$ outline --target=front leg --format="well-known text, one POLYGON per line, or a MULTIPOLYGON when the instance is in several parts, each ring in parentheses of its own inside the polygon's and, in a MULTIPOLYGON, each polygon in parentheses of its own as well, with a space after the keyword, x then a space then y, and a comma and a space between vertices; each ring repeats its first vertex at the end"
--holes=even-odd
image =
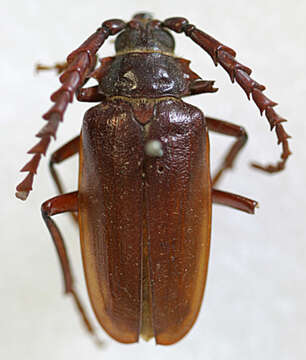
POLYGON ((188 96, 195 95, 205 93, 214 93, 218 91, 218 88, 213 88, 215 81, 197 80, 192 82, 191 83, 189 89, 189 93, 184 96, 188 96))
POLYGON ((63 62, 57 62, 53 65, 50 66, 41 64, 39 63, 35 66, 35 70, 37 73, 41 71, 47 71, 54 70, 56 71, 58 75, 65 71, 67 69, 68 65, 69 64, 65 61, 63 62))

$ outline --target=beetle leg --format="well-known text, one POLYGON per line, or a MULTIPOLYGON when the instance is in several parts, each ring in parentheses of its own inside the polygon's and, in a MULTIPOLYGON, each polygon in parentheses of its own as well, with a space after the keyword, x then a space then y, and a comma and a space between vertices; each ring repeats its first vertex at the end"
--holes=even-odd
POLYGON ((214 186, 220 178, 224 171, 233 167, 233 163, 237 156, 240 151, 246 143, 248 138, 247 134, 244 128, 235 124, 213 118, 209 117, 205 117, 208 125, 208 129, 215 132, 226 135, 236 137, 237 139, 228 152, 223 162, 219 169, 216 173, 212 180, 212 185, 214 186))
POLYGON ((51 66, 44 65, 39 63, 35 66, 35 70, 37 73, 41 71, 43 71, 56 70, 57 74, 60 74, 66 70, 68 66, 68 63, 66 62, 58 62, 51 66))
POLYGON ((197 95, 197 94, 208 93, 214 93, 218 91, 218 88, 213 88, 215 81, 197 80, 190 83, 189 92, 186 96, 197 95))
MULTIPOLYGON (((53 165, 58 164, 71 157, 79 152, 80 141, 80 137, 78 134, 78 136, 72 139, 72 140, 65 144, 60 148, 52 154, 49 163, 49 169, 51 173, 52 177, 54 181, 59 194, 63 194, 64 192, 63 185, 62 187, 62 182, 59 177, 58 173, 53 165)), ((71 214, 73 219, 77 224, 78 220, 76 215, 73 211, 71 214)))
POLYGON ((218 190, 214 189, 212 189, 212 199, 213 203, 224 205, 247 213, 254 214, 256 206, 257 208, 258 206, 258 202, 254 200, 235 194, 218 190))
POLYGON ((78 310, 89 333, 95 337, 97 341, 98 341, 95 331, 89 320, 78 294, 74 286, 74 282, 68 256, 63 238, 59 229, 55 223, 51 218, 51 216, 62 213, 69 212, 78 212, 78 191, 57 196, 44 202, 41 207, 42 215, 45 222, 50 233, 58 254, 62 270, 66 294, 71 294, 73 298, 78 310))
POLYGON ((53 179, 56 185, 57 189, 60 194, 64 193, 63 187, 56 170, 55 169, 53 165, 58 164, 71 157, 79 152, 80 140, 80 136, 78 135, 67 143, 65 144, 52 154, 49 163, 49 168, 53 179))
POLYGON ((99 92, 99 86, 92 86, 94 87, 81 88, 76 92, 77 100, 81 102, 100 102, 104 100, 106 96, 100 93, 99 92))
POLYGON ((289 136, 284 129, 282 125, 286 120, 277 114, 272 107, 278 105, 264 95, 265 86, 258 83, 250 77, 252 70, 240 63, 235 59, 236 53, 233 49, 229 48, 201 30, 197 29, 195 25, 189 24, 188 20, 184 18, 169 18, 163 22, 163 26, 179 33, 183 32, 208 53, 213 60, 216 66, 219 64, 226 70, 230 77, 232 82, 236 80, 245 92, 249 99, 251 94, 253 100, 260 111, 261 115, 264 113, 270 125, 271 129, 275 128, 278 141, 278 144, 282 144, 281 160, 274 164, 264 166, 254 163, 250 164, 256 168, 269 173, 277 172, 284 169, 287 160, 291 153, 289 147, 288 140, 289 136))
MULTIPOLYGON (((78 89, 76 92, 76 96, 78 101, 85 102, 100 102, 104 100, 105 100, 105 95, 101 94, 99 88, 98 84, 97 86, 94 86, 86 88, 83 87, 78 89)), ((109 73, 112 64, 114 60, 114 57, 105 57, 107 58, 102 58, 99 60, 100 64, 94 71, 90 73, 88 79, 90 78, 94 78, 100 84, 105 76, 109 73)))

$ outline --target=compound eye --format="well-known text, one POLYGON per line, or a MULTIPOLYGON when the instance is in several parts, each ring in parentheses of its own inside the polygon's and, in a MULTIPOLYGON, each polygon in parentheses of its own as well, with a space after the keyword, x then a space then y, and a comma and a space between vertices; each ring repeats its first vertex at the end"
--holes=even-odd
POLYGON ((130 29, 134 29, 135 30, 140 29, 141 26, 139 21, 135 20, 131 20, 128 24, 128 26, 130 29))

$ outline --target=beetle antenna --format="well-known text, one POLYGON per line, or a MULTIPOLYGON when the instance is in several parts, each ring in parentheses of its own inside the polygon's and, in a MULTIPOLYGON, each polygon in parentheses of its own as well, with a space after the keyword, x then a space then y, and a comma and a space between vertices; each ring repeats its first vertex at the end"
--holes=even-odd
POLYGON ((284 169, 287 160, 291 153, 288 142, 289 136, 284 129, 282 125, 286 120, 277 114, 272 107, 278 105, 264 95, 265 86, 258 83, 250 77, 252 70, 238 62, 235 58, 236 52, 232 49, 222 44, 218 41, 189 23, 187 19, 183 18, 169 18, 163 22, 163 26, 178 33, 183 32, 208 53, 212 58, 216 66, 219 64, 226 70, 230 77, 232 82, 236 80, 245 92, 248 98, 252 95, 252 99, 260 111, 261 115, 264 113, 270 125, 271 129, 275 128, 278 141, 278 144, 282 144, 281 160, 274 164, 264 166, 254 163, 250 164, 256 168, 266 172, 273 173, 284 169))
POLYGON ((62 85, 59 90, 51 95, 51 99, 54 104, 43 117, 48 123, 35 135, 41 140, 27 152, 33 155, 32 159, 21 169, 21 172, 28 172, 28 174, 22 182, 16 187, 16 197, 22 200, 26 200, 32 188, 33 180, 36 173, 42 155, 45 155, 52 137, 55 139, 58 126, 63 119, 64 114, 67 107, 68 103, 73 101, 74 94, 84 83, 91 72, 94 68, 96 63, 96 53, 110 35, 114 35, 121 31, 127 25, 122 20, 113 19, 104 22, 100 28, 93 34, 78 48, 67 57, 67 62, 68 66, 64 72, 60 77, 60 81, 62 85))

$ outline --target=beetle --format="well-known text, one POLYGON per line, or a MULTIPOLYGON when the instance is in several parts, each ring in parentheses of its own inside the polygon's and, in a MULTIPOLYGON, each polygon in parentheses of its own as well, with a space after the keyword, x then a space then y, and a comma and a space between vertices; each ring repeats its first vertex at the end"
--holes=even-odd
POLYGON ((199 94, 216 92, 213 81, 204 80, 189 68, 190 61, 174 56, 174 40, 169 30, 179 33, 184 33, 208 53, 216 65, 220 64, 228 73, 232 82, 236 81, 265 115, 283 148, 281 159, 276 165, 252 165, 258 169, 270 173, 282 170, 290 154, 287 135, 282 124, 285 120, 274 111, 275 103, 262 94, 265 87, 250 77, 251 70, 237 61, 235 51, 219 42, 180 17, 170 18, 162 22, 154 19, 148 13, 139 13, 128 22, 116 19, 108 20, 78 48, 69 55, 65 65, 58 65, 62 87, 50 96, 54 104, 43 117, 47 122, 37 135, 41 140, 28 152, 34 156, 21 170, 29 173, 17 187, 16 197, 25 200, 32 189, 33 179, 42 155, 46 154, 51 138, 55 138, 58 125, 62 121, 66 108, 75 95, 79 101, 99 103, 87 111, 84 117, 81 134, 60 148, 51 156, 50 169, 60 194, 42 204, 42 214, 57 250, 62 269, 66 293, 72 295, 89 332, 95 335, 75 288, 63 237, 51 216, 66 212, 73 213, 79 225, 83 264, 89 297, 98 322, 112 338, 123 343, 136 343, 140 336, 147 341, 154 337, 157 344, 168 345, 176 343, 188 333, 197 318, 202 301, 206 279, 209 255, 212 203, 222 204, 252 214, 258 202, 248 198, 216 189, 216 184, 225 171, 233 166, 236 157, 247 141, 247 134, 243 128, 234 124, 203 115, 201 110, 183 101, 183 97, 199 94), (215 176, 211 179, 209 153, 209 130, 237 138, 215 176), (78 152, 79 156, 79 185, 77 191, 64 194, 55 166, 78 152), (119 34, 115 41, 116 56, 102 58, 96 66, 96 53, 108 37, 119 34), (83 87, 91 77, 98 81, 98 86, 83 87))

